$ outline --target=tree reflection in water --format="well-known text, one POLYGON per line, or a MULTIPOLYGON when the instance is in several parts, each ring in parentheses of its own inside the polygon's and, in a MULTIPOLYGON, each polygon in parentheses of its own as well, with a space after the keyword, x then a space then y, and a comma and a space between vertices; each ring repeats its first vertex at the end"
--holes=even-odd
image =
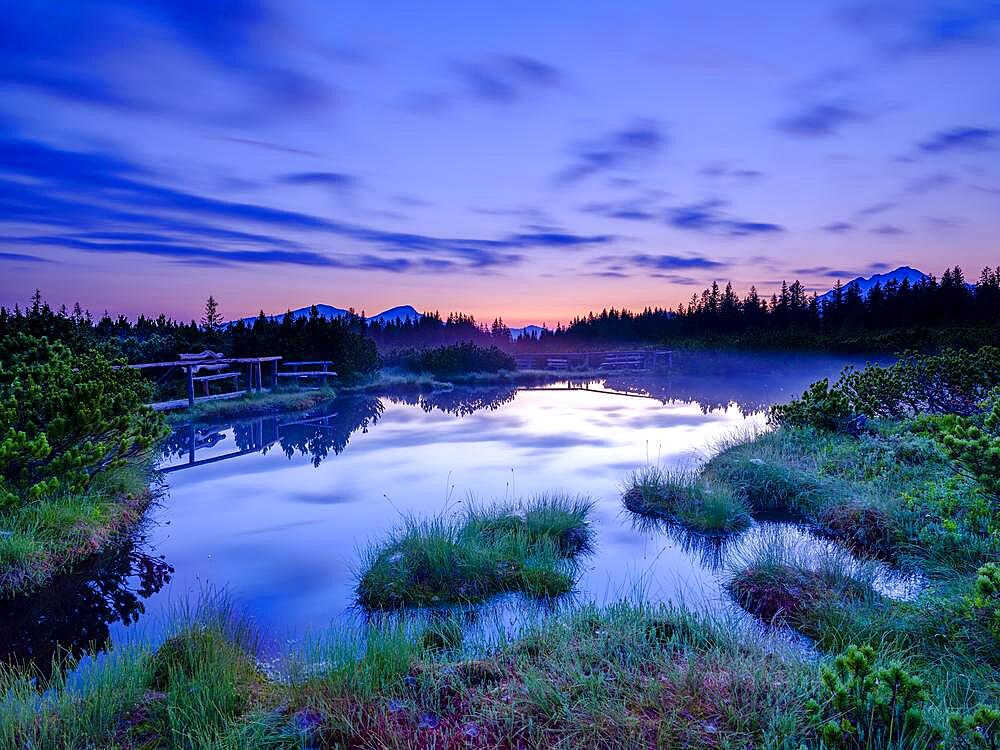
POLYGON ((501 406, 514 400, 519 389, 517 385, 505 384, 493 386, 472 386, 426 392, 413 389, 398 388, 386 393, 385 397, 392 403, 404 403, 410 405, 418 405, 427 413, 437 410, 457 416, 466 416, 481 410, 495 411, 501 406))
POLYGON ((144 601, 170 582, 174 569, 161 558, 152 556, 142 549, 146 538, 137 534, 102 554, 93 556, 71 572, 60 574, 48 585, 30 595, 0 600, 0 661, 17 661, 24 664, 33 663, 43 674, 49 670, 54 656, 78 658, 87 650, 100 650, 108 645, 110 625, 119 622, 126 625, 136 623, 145 610, 144 601))

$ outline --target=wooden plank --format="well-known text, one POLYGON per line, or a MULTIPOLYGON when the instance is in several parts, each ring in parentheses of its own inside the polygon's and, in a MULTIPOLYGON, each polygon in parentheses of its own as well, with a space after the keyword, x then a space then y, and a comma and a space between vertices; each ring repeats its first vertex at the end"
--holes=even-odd
MULTIPOLYGON (((191 405, 187 399, 178 399, 169 401, 152 403, 148 405, 155 411, 163 411, 187 407, 191 405)), ((199 397, 193 400, 196 403, 233 398, 244 395, 248 392, 244 390, 239 390, 223 394, 199 397)))
POLYGON ((294 362, 290 361, 286 361, 282 364, 289 366, 296 366, 319 365, 332 365, 334 361, 300 361, 294 362))
POLYGON ((335 376, 338 374, 333 371, 306 371, 284 372, 276 372, 277 377, 318 377, 335 376))
POLYGON ((239 378, 241 374, 234 372, 230 373, 222 373, 213 375, 192 377, 192 380, 198 382, 212 381, 235 378, 239 378))

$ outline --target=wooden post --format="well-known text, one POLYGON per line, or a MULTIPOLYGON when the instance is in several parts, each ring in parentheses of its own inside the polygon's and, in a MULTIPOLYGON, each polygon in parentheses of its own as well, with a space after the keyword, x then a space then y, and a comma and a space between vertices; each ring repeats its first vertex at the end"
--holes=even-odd
POLYGON ((273 360, 271 363, 271 375, 272 389, 276 389, 278 384, 277 369, 277 360, 273 360))
POLYGON ((260 359, 255 363, 255 367, 257 379, 257 392, 263 392, 262 381, 262 369, 260 359))
POLYGON ((194 374, 193 370, 193 366, 188 366, 185 368, 187 375, 187 391, 189 406, 193 406, 195 402, 194 397, 194 383, 193 378, 194 374))

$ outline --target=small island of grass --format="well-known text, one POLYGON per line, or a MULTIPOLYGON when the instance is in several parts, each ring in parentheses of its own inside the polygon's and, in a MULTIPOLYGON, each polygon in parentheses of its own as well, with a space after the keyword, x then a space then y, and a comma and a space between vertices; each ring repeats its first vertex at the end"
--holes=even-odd
POLYGON ((685 471, 674 471, 651 465, 635 470, 626 481, 623 502, 628 510, 642 517, 664 520, 678 524, 693 531, 706 534, 722 534, 746 529, 751 522, 749 509, 740 495, 729 487, 685 471))
POLYGON ((542 495, 520 506, 509 504, 487 509, 471 506, 458 518, 444 516, 428 519, 407 518, 402 528, 366 553, 356 590, 359 603, 368 610, 480 601, 497 593, 518 591, 532 596, 547 597, 566 593, 574 587, 574 558, 590 548, 592 532, 587 519, 591 508, 590 501, 558 495, 542 495))

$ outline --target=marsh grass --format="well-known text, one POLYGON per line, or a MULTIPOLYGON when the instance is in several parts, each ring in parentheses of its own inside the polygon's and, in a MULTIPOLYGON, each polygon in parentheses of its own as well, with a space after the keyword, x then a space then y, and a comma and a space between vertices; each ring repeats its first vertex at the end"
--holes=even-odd
POLYGON ((765 657, 764 646, 726 620, 699 616, 678 608, 623 601, 606 607, 584 605, 533 626, 513 642, 501 641, 481 655, 429 646, 419 635, 407 635, 399 622, 369 630, 367 645, 340 645, 337 657, 325 656, 321 670, 296 683, 294 703, 325 717, 315 735, 322 746, 421 747, 580 747, 607 748, 716 746, 719 740, 738 746, 762 746, 795 730, 808 684, 809 668, 790 652, 772 651, 765 657), (764 659, 770 664, 766 673, 760 667, 764 659))
POLYGON ((641 516, 657 518, 677 523, 689 529, 706 534, 721 534, 746 529, 751 522, 749 509, 741 497, 729 487, 701 477, 692 472, 666 469, 655 465, 648 465, 634 471, 626 480, 623 490, 623 502, 628 510, 641 516))
MULTIPOLYGON (((379 614, 366 624, 330 631, 303 648, 283 679, 267 678, 256 665, 256 632, 223 595, 174 611, 171 635, 156 649, 139 640, 90 660, 85 670, 58 673, 45 685, 5 667, 0 673, 0 748, 243 749, 366 747, 391 748, 440 747, 608 748, 821 747, 820 732, 807 709, 810 700, 829 701, 820 671, 830 660, 813 661, 788 644, 773 639, 724 614, 698 614, 682 607, 627 600, 604 606, 583 604, 530 624, 512 641, 503 636, 471 649, 461 636, 463 622, 452 614, 415 624, 412 619, 379 614)), ((950 674, 932 686, 924 715, 943 725, 951 707, 967 712, 983 695, 950 674)), ((906 647, 888 639, 881 644, 877 664, 915 664, 906 647)), ((772 568, 789 563, 785 553, 776 553, 767 562, 772 568)))
POLYGON ((171 635, 156 649, 140 638, 78 661, 57 659, 47 676, 6 666, 0 667, 0 748, 138 748, 142 747, 197 748, 294 747, 298 736, 285 722, 275 722, 276 688, 265 680, 255 661, 256 636, 252 627, 224 594, 208 591, 194 603, 176 608, 169 617, 171 635))
POLYGON ((472 502, 460 516, 446 515, 425 519, 406 517, 401 528, 384 541, 364 552, 356 590, 359 604, 367 609, 389 609, 406 606, 435 606, 443 604, 480 601, 500 592, 517 591, 536 597, 551 597, 569 592, 575 583, 574 557, 590 549, 592 532, 587 519, 591 506, 588 500, 545 494, 520 506, 512 503, 486 509, 472 502))

